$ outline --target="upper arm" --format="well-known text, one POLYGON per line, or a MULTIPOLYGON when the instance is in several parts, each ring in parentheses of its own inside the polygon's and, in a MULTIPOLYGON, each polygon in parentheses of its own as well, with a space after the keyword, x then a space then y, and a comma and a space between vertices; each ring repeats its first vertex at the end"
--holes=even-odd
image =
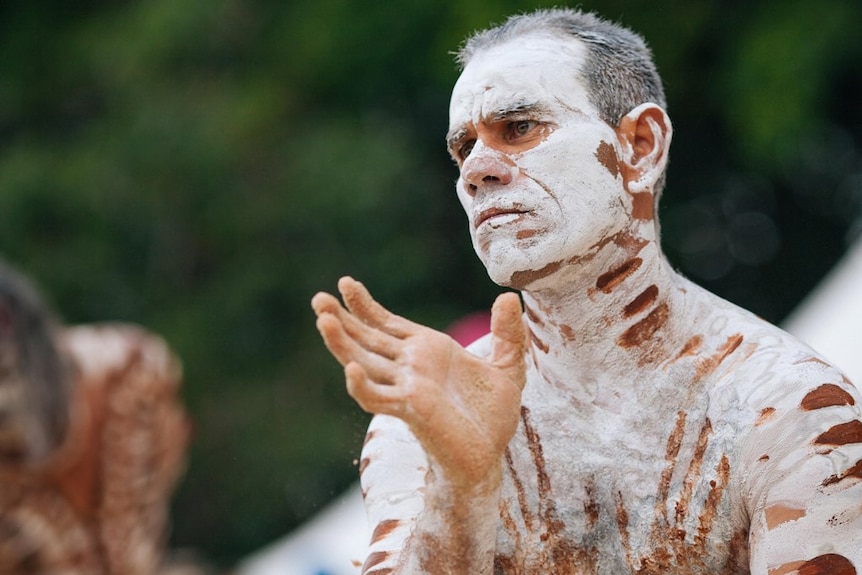
POLYGON ((818 383, 807 386, 793 400, 775 408, 775 416, 757 427, 743 450, 750 477, 750 542, 751 572, 756 574, 831 573, 842 575, 862 573, 862 416, 859 393, 845 380, 832 383, 818 383))
POLYGON ((392 416, 376 415, 369 426, 360 462, 360 480, 369 525, 372 531, 367 559, 363 568, 363 573, 371 573, 372 568, 393 568, 398 564, 402 550, 417 518, 424 508, 423 490, 428 466, 427 456, 418 441, 403 421, 392 416))

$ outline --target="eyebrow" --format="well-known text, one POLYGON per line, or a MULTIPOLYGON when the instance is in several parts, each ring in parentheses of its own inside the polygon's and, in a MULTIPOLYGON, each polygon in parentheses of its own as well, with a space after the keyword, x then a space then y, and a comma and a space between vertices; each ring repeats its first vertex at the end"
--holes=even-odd
MULTIPOLYGON (((517 100, 511 104, 501 107, 487 115, 486 119, 494 123, 504 121, 510 121, 524 119, 532 117, 538 114, 543 114, 548 111, 548 107, 535 101, 529 100, 517 100)), ((452 151, 456 145, 468 135, 468 129, 462 126, 449 131, 446 137, 447 148, 452 151)))
POLYGON ((459 142, 465 138, 468 132, 466 128, 462 127, 457 129, 449 131, 446 137, 447 148, 452 151, 459 142))
POLYGON ((488 116, 491 121, 496 122, 515 119, 520 119, 548 112, 548 107, 535 101, 521 100, 500 108, 488 116))

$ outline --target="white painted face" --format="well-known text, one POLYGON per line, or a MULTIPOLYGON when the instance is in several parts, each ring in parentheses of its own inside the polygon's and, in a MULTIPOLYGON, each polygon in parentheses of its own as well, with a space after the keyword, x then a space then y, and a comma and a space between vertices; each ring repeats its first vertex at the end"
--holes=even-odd
POLYGON ((586 57, 586 47, 579 41, 535 35, 514 40, 477 54, 466 67, 453 89, 450 107, 449 149, 461 169, 456 191, 468 217, 473 246, 495 283, 525 289, 535 278, 549 275, 628 223, 631 217, 617 160, 621 153, 615 131, 600 118, 577 74, 586 57))

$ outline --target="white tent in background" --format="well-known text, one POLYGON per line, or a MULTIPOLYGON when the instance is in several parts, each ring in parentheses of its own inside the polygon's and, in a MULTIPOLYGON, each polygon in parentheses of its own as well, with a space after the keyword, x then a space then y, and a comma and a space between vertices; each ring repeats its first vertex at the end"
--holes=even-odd
POLYGON ((271 544, 244 560, 235 571, 235 575, 359 575, 361 564, 364 560, 370 535, 359 488, 355 485, 335 500, 304 525, 285 537, 271 544))
MULTIPOLYGON (((249 557, 237 568, 236 575, 358 575, 370 534, 364 512, 358 487, 354 486, 301 528, 249 557)), ((848 377, 862 389, 862 338, 859 334, 862 317, 862 241, 860 240, 786 321, 783 327, 802 339, 845 371, 848 377)))
POLYGON ((783 327, 807 343, 844 371, 850 380, 862 390, 862 336, 859 331, 862 326, 862 238, 856 243, 826 277, 784 322, 783 327))

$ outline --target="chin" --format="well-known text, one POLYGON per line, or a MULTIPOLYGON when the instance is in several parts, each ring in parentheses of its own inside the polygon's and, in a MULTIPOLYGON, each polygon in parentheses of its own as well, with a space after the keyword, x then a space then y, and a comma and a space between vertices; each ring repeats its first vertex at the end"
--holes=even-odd
POLYGON ((513 278, 517 278, 517 272, 511 274, 502 272, 500 270, 486 267, 489 277, 493 282, 499 286, 518 290, 523 289, 524 286, 516 285, 513 284, 513 278))
POLYGON ((485 266, 490 279, 495 283, 503 287, 519 290, 523 290, 529 287, 537 281, 547 277, 555 273, 563 266, 563 262, 556 258, 547 258, 525 257, 529 255, 522 252, 518 254, 523 257, 516 257, 510 252, 499 258, 480 258, 485 266))
POLYGON ((495 283, 503 287, 515 287, 510 284, 511 279, 516 273, 518 268, 510 258, 495 258, 485 254, 479 253, 479 258, 484 266, 490 279, 495 283))

